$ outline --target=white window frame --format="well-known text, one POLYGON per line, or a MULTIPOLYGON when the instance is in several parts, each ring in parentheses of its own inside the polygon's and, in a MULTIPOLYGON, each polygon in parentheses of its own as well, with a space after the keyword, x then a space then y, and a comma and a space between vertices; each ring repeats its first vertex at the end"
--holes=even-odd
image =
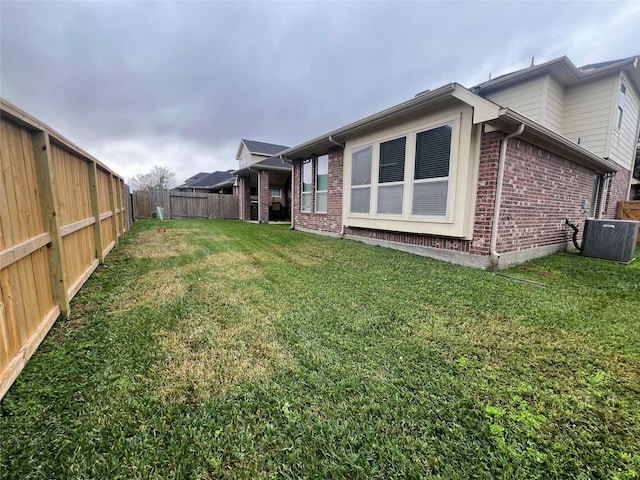
POLYGON ((300 170, 301 174, 300 189, 300 197, 301 201, 300 206, 300 211, 304 213, 308 213, 312 211, 313 187, 313 164, 312 159, 302 160, 300 170), (307 191, 304 190, 305 182, 305 167, 308 166, 310 170, 310 180, 311 190, 307 191), (308 198, 308 207, 305 208, 305 198, 308 198))
POLYGON ((275 188, 271 188, 271 196, 274 198, 281 198, 282 194, 282 189, 279 187, 273 187, 275 188), (277 195, 273 193, 276 191, 277 191, 277 195))
POLYGON ((348 210, 351 215, 370 215, 372 208, 374 167, 374 162, 375 150, 373 144, 366 144, 353 149, 351 153, 351 158, 352 160, 354 155, 365 150, 371 150, 371 161, 369 165, 370 169, 369 176, 369 183, 366 183, 354 185, 352 176, 349 174, 349 183, 350 193, 349 197, 351 200, 352 192, 355 190, 363 190, 367 189, 369 192, 369 206, 367 212, 351 212, 352 206, 350 200, 348 210))
POLYGON ((314 184, 315 188, 315 213, 327 213, 328 206, 328 185, 329 163, 329 158, 328 154, 316 156, 315 163, 315 180, 314 184), (318 180, 320 168, 320 160, 326 161, 327 188, 327 189, 321 190, 318 187, 318 180), (324 210, 319 210, 318 206, 321 202, 317 201, 320 194, 324 194, 326 199, 325 203, 326 207, 324 210))
POLYGON ((407 147, 408 137, 405 135, 401 135, 396 137, 377 142, 378 158, 376 173, 376 186, 375 205, 376 203, 375 215, 380 216, 382 215, 387 216, 402 216, 405 208, 405 203, 404 194, 406 189, 407 159, 407 147), (380 182, 380 153, 382 144, 403 138, 404 137, 405 143, 405 154, 403 172, 404 180, 392 182, 380 182), (402 203, 399 213, 380 213, 380 191, 388 187, 396 187, 399 186, 403 186, 402 203))
POLYGON ((481 126, 473 122, 473 108, 465 106, 444 108, 429 115, 409 120, 376 130, 348 140, 345 149, 343 181, 344 188, 343 205, 343 222, 346 227, 353 227, 448 236, 458 238, 472 239, 475 213, 475 196, 480 158, 481 126), (411 215, 414 186, 416 135, 421 132, 442 126, 450 123, 452 129, 448 176, 429 180, 447 182, 447 206, 445 215, 411 215), (378 197, 379 143, 407 136, 402 215, 390 214, 378 214, 376 210, 378 197), (370 209, 368 213, 351 213, 352 194, 352 154, 365 146, 372 146, 372 171, 370 209))
POLYGON ((620 87, 618 92, 617 105, 616 115, 615 128, 619 130, 622 126, 624 111, 626 100, 627 88, 625 82, 621 80, 620 87))

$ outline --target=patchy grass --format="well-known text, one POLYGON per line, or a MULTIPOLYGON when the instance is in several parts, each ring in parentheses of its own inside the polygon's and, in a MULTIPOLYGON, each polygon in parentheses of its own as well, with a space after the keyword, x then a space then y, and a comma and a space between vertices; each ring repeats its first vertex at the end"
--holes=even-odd
POLYGON ((3 401, 0 422, 0 471, 5 478, 586 478, 628 479, 640 476, 640 262, 628 266, 560 254, 513 268, 506 274, 544 284, 544 288, 379 247, 289 231, 286 226, 266 226, 227 221, 167 221, 167 233, 157 233, 158 222, 140 220, 73 300, 73 318, 58 322, 3 401))

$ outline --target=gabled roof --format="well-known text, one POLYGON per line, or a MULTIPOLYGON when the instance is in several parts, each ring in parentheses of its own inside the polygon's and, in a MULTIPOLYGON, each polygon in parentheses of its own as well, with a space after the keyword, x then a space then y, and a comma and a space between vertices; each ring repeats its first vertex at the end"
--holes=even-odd
POLYGON ((283 161, 280 156, 272 156, 267 158, 253 164, 249 166, 238 170, 233 173, 237 176, 250 171, 269 170, 291 171, 292 166, 289 162, 283 161))
POLYGON ((233 170, 229 170, 225 171, 218 171, 211 173, 200 172, 189 179, 183 184, 175 188, 213 188, 220 187, 235 183, 235 177, 233 174, 233 170))
POLYGON ((259 141, 249 140, 245 139, 241 139, 241 142, 237 152, 236 159, 239 159, 243 144, 251 154, 261 155, 266 156, 273 156, 290 147, 281 145, 268 143, 259 141))
POLYGON ((456 83, 452 83, 420 94, 411 99, 387 109, 332 131, 284 151, 278 155, 286 159, 301 158, 315 154, 320 154, 337 145, 343 144, 347 138, 403 120, 417 114, 457 102, 463 102, 473 107, 473 122, 478 123, 498 117, 500 106, 471 92, 461 85, 456 83))
POLYGON ((525 124, 525 129, 520 137, 537 145, 543 146, 549 150, 602 173, 616 171, 615 165, 563 136, 542 125, 507 108, 503 108, 458 84, 452 83, 431 91, 421 94, 407 101, 288 149, 280 153, 280 157, 290 162, 294 159, 307 158, 314 154, 320 154, 337 145, 342 146, 350 138, 370 131, 374 131, 415 116, 448 105, 452 102, 461 102, 473 107, 473 124, 485 122, 507 132, 515 131, 518 125, 525 124))
POLYGON ((200 172, 184 181, 184 185, 189 186, 190 182, 194 182, 207 176, 211 174, 207 172, 200 172))
POLYGON ((534 65, 495 78, 482 83, 470 89, 475 93, 484 94, 498 88, 502 88, 546 74, 552 74, 565 86, 613 74, 620 71, 628 71, 636 88, 640 93, 640 71, 639 66, 640 56, 635 56, 622 59, 591 64, 577 68, 566 55, 538 65, 534 65))

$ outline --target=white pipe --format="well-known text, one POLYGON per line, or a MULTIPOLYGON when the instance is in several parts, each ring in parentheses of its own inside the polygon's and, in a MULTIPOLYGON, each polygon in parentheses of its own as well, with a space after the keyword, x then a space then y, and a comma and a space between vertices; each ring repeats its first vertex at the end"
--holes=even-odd
POLYGON ((291 219, 290 217, 291 223, 290 229, 293 230, 295 229, 295 223, 294 225, 295 217, 295 197, 296 199, 295 190, 295 169, 293 166, 293 162, 292 162, 291 177, 291 193, 290 206, 289 204, 291 219))
POLYGON ((523 133, 525 125, 522 123, 515 132, 506 136, 501 143, 499 158, 498 173, 496 188, 492 226, 490 241, 490 253, 492 261, 496 261, 501 256, 496 250, 497 238, 501 201, 505 164, 506 153, 508 140, 523 133))
POLYGON ((608 194, 609 184, 611 176, 610 174, 605 174, 602 185, 601 194, 600 205, 597 218, 600 219, 606 206, 606 198, 608 194))

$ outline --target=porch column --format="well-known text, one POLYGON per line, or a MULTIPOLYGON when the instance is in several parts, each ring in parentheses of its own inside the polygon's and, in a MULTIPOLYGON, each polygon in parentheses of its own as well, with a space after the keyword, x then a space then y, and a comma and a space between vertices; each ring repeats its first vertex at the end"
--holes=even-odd
POLYGON ((239 183, 240 217, 241 220, 247 221, 251 220, 251 210, 250 187, 250 176, 242 176, 239 183))
POLYGON ((258 188, 259 202, 258 207, 259 213, 258 215, 259 223, 269 223, 269 209, 271 197, 271 192, 269 180, 269 171, 265 170, 260 170, 258 173, 258 188))

